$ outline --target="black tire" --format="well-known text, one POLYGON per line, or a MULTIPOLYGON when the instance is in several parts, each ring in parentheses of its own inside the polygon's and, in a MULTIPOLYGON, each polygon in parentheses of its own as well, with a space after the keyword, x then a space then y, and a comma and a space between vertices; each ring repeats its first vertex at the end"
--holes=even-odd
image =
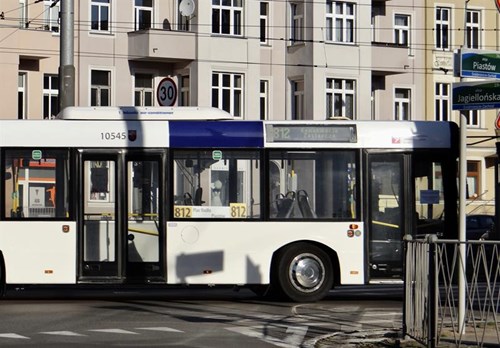
POLYGON ((333 285, 333 268, 331 260, 326 252, 314 245, 306 243, 298 243, 290 246, 280 252, 277 256, 276 268, 273 274, 273 283, 279 289, 282 294, 290 300, 297 302, 312 302, 320 300, 325 297, 333 285))

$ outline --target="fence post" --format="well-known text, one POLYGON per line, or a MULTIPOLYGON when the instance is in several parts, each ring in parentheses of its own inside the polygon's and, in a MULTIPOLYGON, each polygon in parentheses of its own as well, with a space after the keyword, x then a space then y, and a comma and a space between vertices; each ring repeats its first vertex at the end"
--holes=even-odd
POLYGON ((409 271, 408 267, 412 267, 413 262, 408 259, 410 258, 409 253, 410 243, 412 243, 412 236, 409 234, 405 234, 403 238, 404 246, 404 257, 403 261, 404 273, 403 309, 403 328, 402 326, 403 333, 403 337, 406 337, 408 335, 407 312, 408 314, 407 303, 411 300, 415 300, 409 297, 408 291, 408 287, 413 283, 413 278, 409 276, 410 271, 409 271))
POLYGON ((435 348, 437 344, 437 339, 436 335, 437 329, 436 325, 437 323, 437 290, 438 286, 437 273, 437 265, 436 256, 437 252, 436 247, 437 247, 436 243, 438 239, 436 235, 427 235, 427 241, 429 245, 428 260, 428 267, 429 265, 428 274, 428 304, 427 308, 428 320, 428 347, 435 348))

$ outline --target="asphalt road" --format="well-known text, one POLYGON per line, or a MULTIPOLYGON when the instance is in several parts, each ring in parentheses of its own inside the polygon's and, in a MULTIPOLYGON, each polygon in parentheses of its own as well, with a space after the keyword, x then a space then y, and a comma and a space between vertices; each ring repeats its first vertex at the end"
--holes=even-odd
POLYGON ((134 289, 130 290, 98 289, 90 291, 11 289, 0 305, 0 347, 69 347, 105 346, 110 347, 239 347, 314 347, 318 340, 336 333, 370 329, 388 330, 401 328, 402 299, 402 286, 341 287, 334 291, 323 301, 305 304, 262 300, 246 289, 237 292, 227 289, 181 289, 157 290, 134 289))

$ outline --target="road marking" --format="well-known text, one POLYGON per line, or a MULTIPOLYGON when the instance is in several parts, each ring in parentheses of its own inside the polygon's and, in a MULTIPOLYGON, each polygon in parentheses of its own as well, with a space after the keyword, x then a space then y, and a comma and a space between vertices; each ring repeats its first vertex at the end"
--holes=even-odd
POLYGON ((299 347, 304 340, 304 338, 308 330, 308 327, 304 326, 291 326, 287 328, 286 333, 289 334, 285 339, 285 342, 290 344, 296 347, 299 347))
POLYGON ((22 339, 29 339, 31 338, 27 337, 13 333, 6 333, 4 334, 0 334, 0 338, 5 338, 22 339))
MULTIPOLYGON (((295 326, 287 328, 286 332, 292 334, 284 338, 286 340, 282 340, 275 337, 269 336, 263 333, 269 330, 269 326, 264 326, 242 327, 229 327, 225 329, 227 330, 241 334, 250 337, 256 338, 265 342, 279 347, 286 348, 295 348, 300 346, 306 333, 308 329, 307 327, 297 327, 295 326)), ((278 325, 274 327, 286 327, 282 325, 278 325)))
POLYGON ((144 327, 140 328, 136 328, 134 329, 141 330, 148 330, 155 331, 172 332, 176 332, 183 333, 184 331, 179 330, 167 327, 144 327))
POLYGON ((52 332, 40 332, 40 334, 54 335, 67 336, 87 336, 85 335, 70 331, 54 331, 52 332))
POLYGON ((138 333, 126 330, 120 329, 95 329, 91 330, 87 330, 90 331, 97 332, 110 333, 125 334, 138 335, 138 333))

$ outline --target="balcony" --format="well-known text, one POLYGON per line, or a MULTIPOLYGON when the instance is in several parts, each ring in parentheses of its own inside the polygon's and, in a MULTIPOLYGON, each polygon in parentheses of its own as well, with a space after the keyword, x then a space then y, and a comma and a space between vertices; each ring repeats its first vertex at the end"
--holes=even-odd
POLYGON ((190 61, 196 59, 196 37, 194 32, 154 29, 148 29, 128 33, 128 54, 131 59, 135 60, 156 61, 169 62, 190 61))
POLYGON ((406 69, 412 65, 410 52, 410 48, 407 46, 390 43, 372 42, 372 69, 374 73, 385 75, 403 73, 407 72, 406 69))

